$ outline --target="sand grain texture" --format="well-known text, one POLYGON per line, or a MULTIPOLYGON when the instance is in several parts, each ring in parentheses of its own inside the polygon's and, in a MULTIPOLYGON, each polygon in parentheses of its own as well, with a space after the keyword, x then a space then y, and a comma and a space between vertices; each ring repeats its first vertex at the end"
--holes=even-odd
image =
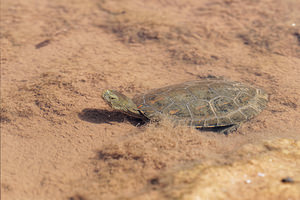
POLYGON ((1 5, 1 162, 1 199, 59 199, 72 200, 141 198, 156 199, 189 199, 194 193, 206 199, 225 198, 238 199, 258 199, 264 196, 269 199, 298 198, 299 179, 300 81, 300 3, 296 0, 268 0, 264 1, 242 0, 205 0, 163 1, 93 0, 59 0, 20 0, 14 1, 2 0, 1 5), (227 136, 211 132, 202 132, 192 128, 180 127, 175 128, 167 122, 140 126, 140 121, 111 110, 101 98, 102 91, 108 88, 118 90, 131 97, 148 90, 182 82, 213 76, 251 84, 266 90, 271 95, 268 107, 258 116, 245 124, 236 132, 227 136), (171 182, 179 170, 187 173, 195 166, 195 174, 200 173, 203 167, 207 168, 203 176, 193 175, 193 179, 184 184, 171 182), (262 169, 270 169, 272 176, 257 177, 258 172, 264 173, 262 169), (243 174, 251 175, 253 183, 245 184, 243 174), (285 177, 292 177, 294 183, 283 183, 279 180, 285 177), (237 181, 222 188, 227 179, 237 181), (274 159, 275 165, 271 165, 266 159, 274 159))

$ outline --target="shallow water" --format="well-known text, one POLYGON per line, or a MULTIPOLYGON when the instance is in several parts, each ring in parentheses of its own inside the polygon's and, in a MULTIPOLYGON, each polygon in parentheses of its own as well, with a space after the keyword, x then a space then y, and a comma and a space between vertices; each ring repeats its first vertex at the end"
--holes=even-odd
POLYGON ((234 199, 258 199, 263 196, 270 199, 297 198, 295 191, 299 185, 299 167, 292 163, 299 164, 299 149, 294 145, 300 138, 299 105, 300 89, 300 47, 299 36, 300 4, 295 0, 283 1, 277 0, 259 1, 231 0, 141 1, 67 1, 40 1, 26 0, 18 2, 3 2, 1 8, 2 19, 1 28, 1 176, 2 198, 8 199, 114 199, 125 197, 130 199, 147 198, 151 199, 194 198, 193 194, 209 199, 213 195, 234 199), (118 90, 131 97, 152 89, 207 77, 219 77, 264 88, 270 96, 268 107, 259 115, 239 128, 237 132, 227 135, 201 131, 185 127, 174 127, 168 122, 144 124, 120 113, 112 111, 101 98, 102 91, 108 88, 118 90), (203 173, 203 176, 194 176, 186 182, 196 185, 185 194, 188 184, 182 184, 182 179, 172 182, 182 169, 186 173, 203 173), (279 181, 287 175, 296 181, 288 185, 279 181), (226 185, 225 193, 221 186, 229 177, 234 183, 226 185), (284 170, 276 169, 278 165, 286 166, 290 174, 284 174, 284 170), (276 160, 272 168, 263 158, 276 160), (208 183, 207 190, 196 189, 204 183, 208 183), (272 177, 260 169, 272 169, 272 177), (262 183, 256 173, 265 173, 262 183), (268 189, 274 182, 276 190, 268 189), (189 171, 195 165, 196 171, 189 171), (249 179, 256 184, 247 183, 249 179), (280 192, 283 187, 286 193, 280 192), (235 191, 228 195, 227 191, 235 191))

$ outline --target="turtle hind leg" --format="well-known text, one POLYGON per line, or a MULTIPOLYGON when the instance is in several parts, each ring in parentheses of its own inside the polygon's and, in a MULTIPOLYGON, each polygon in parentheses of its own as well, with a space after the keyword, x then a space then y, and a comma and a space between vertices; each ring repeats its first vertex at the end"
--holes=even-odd
POLYGON ((227 135, 232 132, 236 131, 240 126, 240 124, 236 124, 228 126, 227 126, 220 129, 219 132, 220 133, 227 135))

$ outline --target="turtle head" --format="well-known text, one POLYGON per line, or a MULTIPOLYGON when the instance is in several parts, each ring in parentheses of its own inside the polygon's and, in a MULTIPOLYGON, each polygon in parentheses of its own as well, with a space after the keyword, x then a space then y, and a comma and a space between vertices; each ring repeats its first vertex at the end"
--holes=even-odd
POLYGON ((124 113, 134 117, 142 118, 143 116, 140 112, 136 105, 131 99, 119 92, 114 90, 105 90, 102 95, 102 97, 112 108, 116 110, 124 113))

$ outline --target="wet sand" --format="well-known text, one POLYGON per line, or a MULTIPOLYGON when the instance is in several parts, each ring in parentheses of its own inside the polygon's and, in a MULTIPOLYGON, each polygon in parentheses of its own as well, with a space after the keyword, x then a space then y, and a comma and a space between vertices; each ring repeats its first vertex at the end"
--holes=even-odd
POLYGON ((299 143, 300 135, 300 100, 300 3, 296 0, 269 0, 263 1, 243 0, 191 0, 179 1, 159 0, 147 1, 129 0, 45 1, 23 0, 23 1, 1 1, 1 198, 6 199, 64 199, 68 200, 111 199, 291 199, 300 199, 299 143), (228 80, 237 81, 263 88, 271 96, 268 106, 263 112, 228 136, 209 131, 205 132, 185 127, 174 127, 167 122, 150 123, 139 126, 140 121, 111 110, 101 98, 102 91, 108 88, 118 90, 131 97, 149 90, 190 80, 202 79, 207 77, 220 77, 228 80))

